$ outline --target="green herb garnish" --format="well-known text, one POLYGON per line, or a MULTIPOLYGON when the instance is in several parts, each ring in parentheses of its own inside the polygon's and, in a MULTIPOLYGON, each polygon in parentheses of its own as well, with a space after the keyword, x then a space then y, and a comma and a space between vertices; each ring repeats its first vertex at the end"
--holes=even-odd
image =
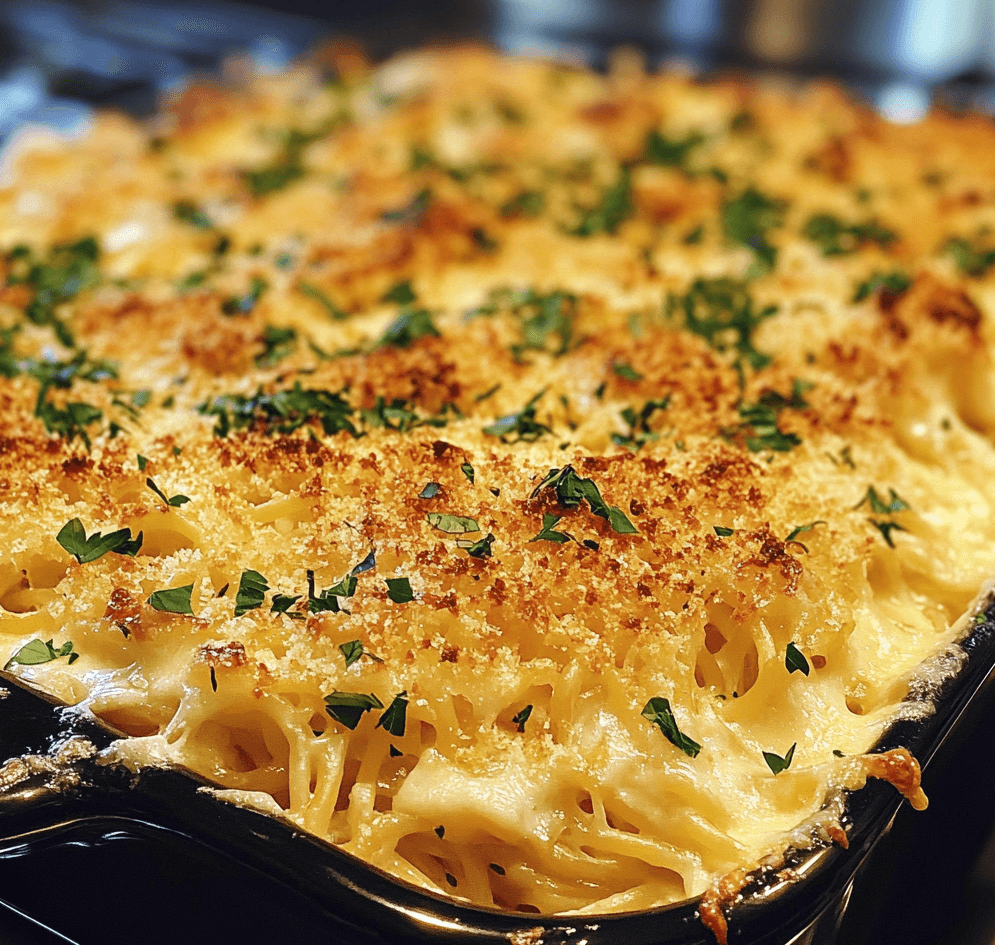
POLYGON ((427 482, 417 497, 423 499, 432 499, 436 497, 440 491, 441 485, 437 482, 427 482))
POLYGON ((377 723, 377 728, 383 728, 390 734, 396 737, 401 737, 405 734, 406 722, 406 712, 408 704, 407 692, 403 691, 395 696, 391 703, 383 713, 377 723))
POLYGON ((262 367, 271 366, 291 354, 296 346, 297 342, 297 333, 295 329, 288 327, 278 327, 267 324, 260 339, 264 347, 263 351, 255 356, 254 361, 257 366, 262 367))
POLYGON ((599 233, 614 234, 621 223, 631 215, 633 208, 632 202, 630 172, 628 168, 622 167, 615 182, 603 190, 600 202, 590 208, 581 211, 582 215, 578 223, 568 231, 572 236, 586 237, 599 233))
POLYGON ((995 263, 995 249, 984 250, 975 247, 966 239, 957 237, 949 240, 944 247, 945 252, 951 256, 963 274, 977 278, 983 276, 995 263))
POLYGON ((735 529, 724 526, 713 525, 713 529, 717 537, 728 537, 733 536, 735 529))
POLYGON ((533 705, 528 703, 524 708, 514 715, 511 721, 516 725, 519 733, 524 733, 525 729, 525 724, 529 718, 533 710, 533 705))
POLYGON ((59 544, 69 553, 76 557, 80 564, 91 562, 110 552, 132 557, 136 556, 142 545, 143 539, 143 531, 133 540, 129 527, 104 535, 98 531, 87 537, 80 518, 75 518, 62 527, 56 537, 59 544))
POLYGON ((481 531, 478 523, 472 518, 433 512, 426 515, 428 523, 437 529, 448 534, 462 534, 481 531))
POLYGON ((241 575, 236 597, 236 603, 234 611, 234 616, 238 617, 250 610, 257 609, 263 604, 265 596, 269 589, 266 579, 258 572, 252 569, 244 571, 241 575))
POLYGON ((669 395, 663 398, 646 401, 638 413, 633 407, 625 407, 619 413, 629 426, 629 432, 625 434, 613 433, 610 440, 616 445, 625 446, 635 451, 639 450, 643 445, 656 439, 658 435, 652 431, 649 425, 650 418, 658 411, 666 409, 669 405, 670 399, 669 395))
POLYGON ((786 649, 785 660, 785 665, 789 673, 800 672, 807 677, 810 673, 810 668, 808 660, 793 642, 789 642, 786 649))
POLYGON ((782 757, 772 752, 765 751, 762 753, 765 761, 774 775, 776 775, 789 768, 792 761, 797 743, 794 743, 785 755, 782 757))
POLYGON ((383 704, 376 695, 369 693, 355 693, 334 691, 329 695, 324 697, 327 712, 331 718, 352 730, 356 728, 364 713, 374 709, 384 709, 383 704))
POLYGON ((214 225, 210 218, 191 201, 179 200, 173 204, 173 212, 174 218, 198 229, 207 230, 213 229, 214 225))
POLYGON ((150 476, 146 480, 147 487, 157 495, 167 506, 174 507, 179 507, 191 501, 189 497, 179 494, 167 498, 163 492, 154 482, 150 476))
POLYGON ((514 440, 503 440, 507 442, 533 442, 543 435, 553 431, 550 427, 537 421, 536 416, 537 410, 536 405, 545 393, 544 389, 537 394, 518 412, 501 418, 483 428, 485 434, 503 438, 513 436, 514 440))
POLYGON ((855 510, 868 503, 872 512, 878 514, 892 514, 910 509, 909 505, 897 495, 894 489, 889 488, 889 498, 887 502, 882 499, 873 485, 868 487, 867 491, 863 497, 853 508, 855 510))
POLYGON ((911 286, 912 279, 905 273, 897 270, 887 273, 876 272, 867 279, 857 285, 851 302, 858 303, 875 294, 880 293, 883 298, 895 298, 905 293, 911 286))
POLYGON ((777 251, 767 238, 770 231, 782 225, 786 205, 784 201, 769 197, 751 187, 735 198, 725 202, 722 209, 722 219, 725 236, 730 242, 747 247, 754 252, 755 262, 749 275, 758 276, 772 271, 776 265, 777 251))
POLYGON ((220 396, 198 408, 201 413, 218 418, 214 431, 216 436, 226 437, 230 430, 260 429, 266 433, 291 433, 313 420, 319 421, 326 436, 345 430, 357 438, 360 434, 352 420, 350 406, 340 393, 317 389, 304 389, 296 381, 292 389, 264 394, 261 387, 252 398, 236 394, 220 396))
POLYGON ((488 532, 486 536, 476 541, 466 540, 458 540, 457 545, 467 552, 470 557, 479 558, 488 558, 492 557, 492 546, 496 536, 488 532))
POLYGON ((411 602, 415 599, 408 577, 399 577, 397 578, 387 578, 386 582, 388 589, 388 596, 391 601, 398 604, 411 602))
POLYGON ((385 221, 404 225, 419 226, 432 201, 432 191, 428 188, 422 188, 411 200, 408 204, 403 207, 382 213, 381 218, 385 221))
POLYGON ((866 244, 873 243, 885 248, 897 239, 897 234, 873 221, 855 224, 848 224, 829 214, 818 214, 811 217, 806 223, 802 231, 804 236, 816 244, 824 256, 842 255, 855 252, 866 244))
POLYGON ((571 465, 552 469, 535 488, 530 497, 534 499, 545 489, 553 490, 560 505, 567 508, 578 508, 585 499, 592 512, 596 515, 607 520, 615 532, 621 534, 637 534, 638 530, 618 507, 609 506, 602 497, 596 484, 591 479, 580 477, 571 465))
POLYGON ((11 657, 3 667, 5 671, 10 669, 14 664, 27 665, 37 665, 47 663, 62 657, 68 657, 68 663, 72 664, 80 655, 74 651, 72 641, 68 641, 56 649, 52 639, 46 642, 39 639, 34 639, 23 646, 11 657))
POLYGON ((334 321, 343 321, 349 319, 349 314, 338 307, 327 295, 324 291, 312 283, 301 280, 297 285, 297 289, 303 294, 317 302, 324 310, 330 319, 334 321))
POLYGON ((542 213, 545 206, 545 197, 542 192, 533 190, 526 190, 520 192, 501 206, 499 212, 502 217, 511 217, 515 216, 536 217, 542 213))
POLYGON ((693 759, 700 753, 702 745, 680 732, 668 699, 663 697, 654 697, 649 700, 640 714, 658 727, 671 743, 693 759))
POLYGON ((739 361, 746 361, 755 371, 770 364, 771 357, 757 350, 752 343, 753 332, 765 320, 777 313, 777 306, 769 305, 756 312, 745 282, 726 278, 696 279, 684 296, 669 295, 666 304, 666 314, 671 317, 682 313, 685 328, 703 338, 710 346, 721 352, 731 350, 735 352, 739 361))
POLYGON ((193 584, 153 592, 148 601, 153 608, 159 611, 183 615, 194 616, 191 603, 193 584))
POLYGON ((264 279, 258 276, 252 278, 249 289, 243 296, 230 296, 222 301, 221 308, 223 314, 230 317, 249 315, 255 308, 262 295, 270 284, 264 279))
POLYGON ((529 542, 544 541, 549 541, 561 544, 576 540, 571 535, 564 532, 556 531, 555 527, 562 517, 551 513, 546 513, 543 517, 543 523, 542 528, 538 534, 529 540, 529 542))
POLYGON ((475 483, 475 474, 474 467, 468 462, 464 462, 460 468, 462 472, 471 484, 475 483))

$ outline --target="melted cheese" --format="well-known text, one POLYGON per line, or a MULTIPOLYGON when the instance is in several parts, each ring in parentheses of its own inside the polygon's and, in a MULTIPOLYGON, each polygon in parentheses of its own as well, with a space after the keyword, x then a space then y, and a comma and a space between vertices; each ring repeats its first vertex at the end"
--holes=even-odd
POLYGON ((959 272, 948 239, 980 240, 995 220, 995 153, 989 121, 935 115, 916 127, 893 127, 822 87, 793 96, 740 85, 645 75, 622 58, 608 76, 471 49, 410 54, 369 73, 339 48, 335 83, 308 66, 235 89, 190 87, 147 128, 104 114, 84 141, 9 154, 0 205, 5 284, 0 293, 0 529, 0 658, 15 672, 130 734, 117 753, 135 763, 179 763, 403 879, 478 903, 539 912, 639 909, 699 894, 717 877, 781 845, 837 785, 859 781, 849 756, 866 752, 900 710, 917 665, 945 652, 995 567, 991 277, 959 272), (81 564, 56 538, 76 518, 86 532, 142 534, 137 557, 111 552, 81 564), (351 729, 324 699, 335 692, 377 697, 351 729), (666 698, 678 733, 702 747, 695 757, 642 713, 666 698), (543 479, 567 467, 592 484, 575 500, 543 479), (188 587, 192 615, 155 608, 155 592, 188 587), (34 640, 78 652, 31 665, 16 657, 34 640), (238 593, 249 571, 265 580, 263 600, 238 593), (784 757, 795 746, 790 766, 775 776, 763 753, 784 757), (805 658, 808 675, 787 665, 789 644, 805 658), (473 519, 466 534, 438 515, 473 519), (403 728, 387 713, 407 700, 403 728))

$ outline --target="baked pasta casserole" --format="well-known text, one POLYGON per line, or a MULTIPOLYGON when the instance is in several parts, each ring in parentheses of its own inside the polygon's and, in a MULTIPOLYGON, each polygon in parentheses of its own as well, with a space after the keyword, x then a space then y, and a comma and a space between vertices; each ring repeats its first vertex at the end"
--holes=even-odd
POLYGON ((995 231, 995 130, 987 118, 935 114, 915 126, 892 125, 826 85, 797 89, 646 73, 633 55, 619 54, 606 74, 467 48, 413 52, 372 70, 355 49, 340 44, 280 76, 254 77, 235 64, 223 84, 189 86, 147 124, 105 113, 73 142, 27 133, 6 152, 0 206, 0 666, 124 732, 110 760, 186 766, 239 802, 266 810, 404 880, 474 904, 539 913, 634 911, 699 895, 720 877, 814 832, 846 839, 825 798, 883 772, 923 807, 912 758, 867 755, 893 718, 923 708, 904 697, 957 668, 949 646, 968 626, 995 567, 995 231))

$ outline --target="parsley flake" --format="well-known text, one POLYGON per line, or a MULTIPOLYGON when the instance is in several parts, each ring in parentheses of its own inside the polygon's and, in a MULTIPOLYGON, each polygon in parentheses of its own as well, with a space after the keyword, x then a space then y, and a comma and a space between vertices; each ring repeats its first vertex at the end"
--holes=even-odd
POLYGON ((481 531, 475 519, 467 517, 438 513, 428 513, 426 517, 428 523, 437 529, 448 534, 462 534, 481 531))
POLYGON ((488 532, 486 536, 476 541, 471 541, 467 539, 463 539, 457 540, 457 545, 467 552, 470 557, 479 558, 479 559, 492 557, 492 546, 496 536, 488 532))
POLYGON ((433 499, 439 494, 441 487, 440 483, 432 481, 427 483, 419 493, 418 498, 423 499, 433 499))
POLYGON ((422 309, 414 309, 405 307, 396 320, 389 325, 377 343, 376 347, 389 347, 408 348, 417 340, 424 337, 440 337, 440 333, 432 321, 431 313, 422 309))
POLYGON ((383 662, 383 660, 366 650, 361 641, 357 639, 339 645, 339 649, 345 660, 346 669, 365 656, 377 662, 383 662))
POLYGON ((551 433, 552 429, 536 420, 537 403, 545 393, 544 389, 537 394, 519 411, 501 418, 483 428, 483 434, 501 437, 505 442, 533 442, 546 433, 551 433), (510 440, 503 439, 513 435, 516 439, 510 440))
POLYGON ((408 577, 399 577, 397 578, 387 578, 386 582, 388 589, 388 596, 391 601, 400 604, 414 601, 414 595, 408 577))
POLYGON ((670 317, 680 314, 687 330, 701 337, 712 347, 721 352, 734 351, 738 362, 747 362, 755 371, 771 363, 772 357, 755 349, 752 340, 753 333, 761 323, 778 311, 776 304, 757 310, 745 282, 728 278, 700 279, 694 281, 684 296, 668 295, 665 312, 670 317))
POLYGON ((870 485, 863 498, 852 508, 855 510, 868 503, 872 512, 876 514, 891 514, 911 509, 909 505, 899 497, 893 488, 889 488, 889 498, 887 502, 882 499, 873 485, 870 485))
POLYGON ((730 527, 713 525, 713 530, 718 537, 729 537, 733 535, 735 530, 730 527))
POLYGON ((61 528, 56 537, 59 544, 81 564, 88 563, 98 559, 108 552, 112 552, 131 557, 135 557, 143 544, 143 531, 133 540, 129 527, 104 535, 98 531, 87 537, 80 518, 74 518, 61 528))
POLYGON ((475 483, 475 474, 474 467, 468 462, 464 462, 460 468, 463 473, 472 485, 475 483))
POLYGON ((829 214, 816 214, 807 221, 802 231, 804 236, 817 245, 823 256, 843 255, 853 253, 869 243, 875 243, 885 249, 898 238, 896 234, 872 220, 862 223, 848 224, 829 214))
POLYGON ((722 221, 726 238, 732 243, 747 247, 754 252, 755 260, 749 275, 760 276, 772 271, 776 266, 777 250, 768 240, 768 232, 782 225, 786 205, 784 201, 769 197, 751 187, 735 198, 725 202, 722 209, 722 221))
POLYGON ((551 513, 546 513, 543 517, 543 523, 542 528, 538 534, 529 540, 529 542, 544 541, 549 541, 561 544, 576 540, 571 535, 564 532, 556 531, 555 526, 562 517, 551 513))
POLYGON ((629 364, 625 362, 614 363, 612 369, 615 376, 629 381, 636 382, 643 379, 643 375, 638 372, 629 364))
POLYGON ((149 604, 156 610, 176 614, 194 616, 191 604, 193 584, 153 592, 148 600, 149 604))
POLYGON ((575 226, 567 231, 571 236, 586 237, 599 233, 614 234, 623 221, 627 219, 633 211, 630 172, 627 167, 622 167, 615 182, 604 189, 599 203, 590 208, 581 210, 581 218, 575 226))
POLYGON ((899 523, 889 520, 885 520, 869 519, 872 525, 879 530, 882 536, 889 547, 896 548, 891 535, 892 531, 908 531, 908 529, 899 523))
POLYGON ((396 737, 401 737, 405 734, 406 722, 406 712, 408 704, 408 696, 406 690, 395 696, 391 703, 383 713, 377 723, 377 728, 383 728, 390 734, 396 737))
POLYGON ((364 713, 374 709, 383 709, 384 705, 374 693, 358 693, 344 692, 336 690, 323 698, 326 705, 326 711, 331 718, 352 730, 356 728, 364 713))
POLYGON ((251 610, 259 608, 264 603, 265 595, 270 590, 266 580, 259 572, 250 569, 242 572, 236 596, 236 602, 234 612, 234 616, 238 617, 251 610))
POLYGON ((3 668, 6 672, 15 664, 26 665, 37 665, 47 663, 62 657, 68 657, 68 663, 72 664, 80 655, 74 651, 72 641, 68 641, 56 649, 52 639, 46 642, 39 639, 33 639, 12 655, 3 668))
POLYGON ((146 480, 147 487, 157 495, 167 506, 174 507, 179 507, 191 501, 190 498, 184 495, 178 494, 168 498, 154 482, 150 476, 146 480))
POLYGON ((349 314, 338 307, 328 296, 324 291, 312 283, 301 280, 297 285, 297 289, 304 295, 310 298, 319 304, 332 321, 343 321, 349 319, 349 314))
POLYGON ((775 776, 789 768, 793 758, 797 743, 793 743, 791 747, 783 757, 771 752, 764 751, 763 754, 764 759, 771 771, 775 776))
POLYGON ((970 242, 963 238, 957 237, 949 240, 944 248, 946 253, 950 255, 963 274, 977 278, 983 276, 995 263, 995 249, 984 250, 972 246, 970 242))
POLYGON ((511 721, 517 726, 517 731, 520 733, 524 733, 525 729, 525 724, 529 718, 533 710, 533 705, 528 703, 524 708, 514 715, 511 721))
POLYGON ((798 671, 807 677, 810 673, 810 667, 807 659, 794 642, 789 642, 786 648, 785 661, 785 666, 790 674, 798 671))
POLYGON ((579 476, 570 464, 564 467, 552 469, 535 488, 530 496, 533 500, 545 489, 552 489, 560 505, 566 508, 577 509, 585 499, 590 509, 596 516, 606 519, 617 534, 637 534, 638 530, 619 508, 607 504, 593 480, 579 476))
POLYGON ((680 732, 668 699, 663 697, 655 697, 650 699, 640 714, 653 724, 657 725, 668 740, 679 749, 692 758, 696 757, 700 751, 702 746, 687 736, 680 732))
POLYGON ((852 303, 858 303, 878 293, 882 299, 894 299, 904 294, 911 287, 912 281, 908 275, 900 271, 894 271, 886 273, 876 272, 867 279, 857 285, 852 299, 852 303))

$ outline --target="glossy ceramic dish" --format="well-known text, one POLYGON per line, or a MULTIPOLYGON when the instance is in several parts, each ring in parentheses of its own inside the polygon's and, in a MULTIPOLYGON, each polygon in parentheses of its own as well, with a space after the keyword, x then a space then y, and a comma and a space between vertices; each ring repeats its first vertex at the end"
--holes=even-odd
MULTIPOLYGON (((0 862, 31 846, 89 843, 127 837, 184 843, 183 852, 174 851, 177 863, 193 864, 205 859, 244 867, 307 902, 310 917, 330 940, 361 945, 374 942, 539 945, 558 943, 582 945, 707 945, 715 940, 699 919, 697 899, 639 913, 575 917, 549 917, 472 908, 402 883, 279 820, 217 799, 203 780, 186 771, 148 768, 137 774, 99 762, 98 752, 114 741, 115 733, 93 720, 53 704, 9 680, 0 709, 0 791, 0 862)), ((759 869, 728 910, 730 942, 774 945, 831 943, 860 866, 889 827, 903 800, 890 785, 874 781, 844 800, 849 848, 834 845, 790 852, 779 869, 759 869)), ((945 656, 953 664, 963 658, 959 671, 939 684, 913 683, 909 700, 929 702, 936 710, 922 719, 895 721, 876 750, 907 746, 925 767, 954 727, 969 716, 987 679, 995 674, 995 605, 989 597, 984 622, 973 625, 970 634, 945 656)), ((57 925, 50 905, 38 919, 57 925)), ((107 905, 109 922, 115 915, 112 895, 107 905)))

